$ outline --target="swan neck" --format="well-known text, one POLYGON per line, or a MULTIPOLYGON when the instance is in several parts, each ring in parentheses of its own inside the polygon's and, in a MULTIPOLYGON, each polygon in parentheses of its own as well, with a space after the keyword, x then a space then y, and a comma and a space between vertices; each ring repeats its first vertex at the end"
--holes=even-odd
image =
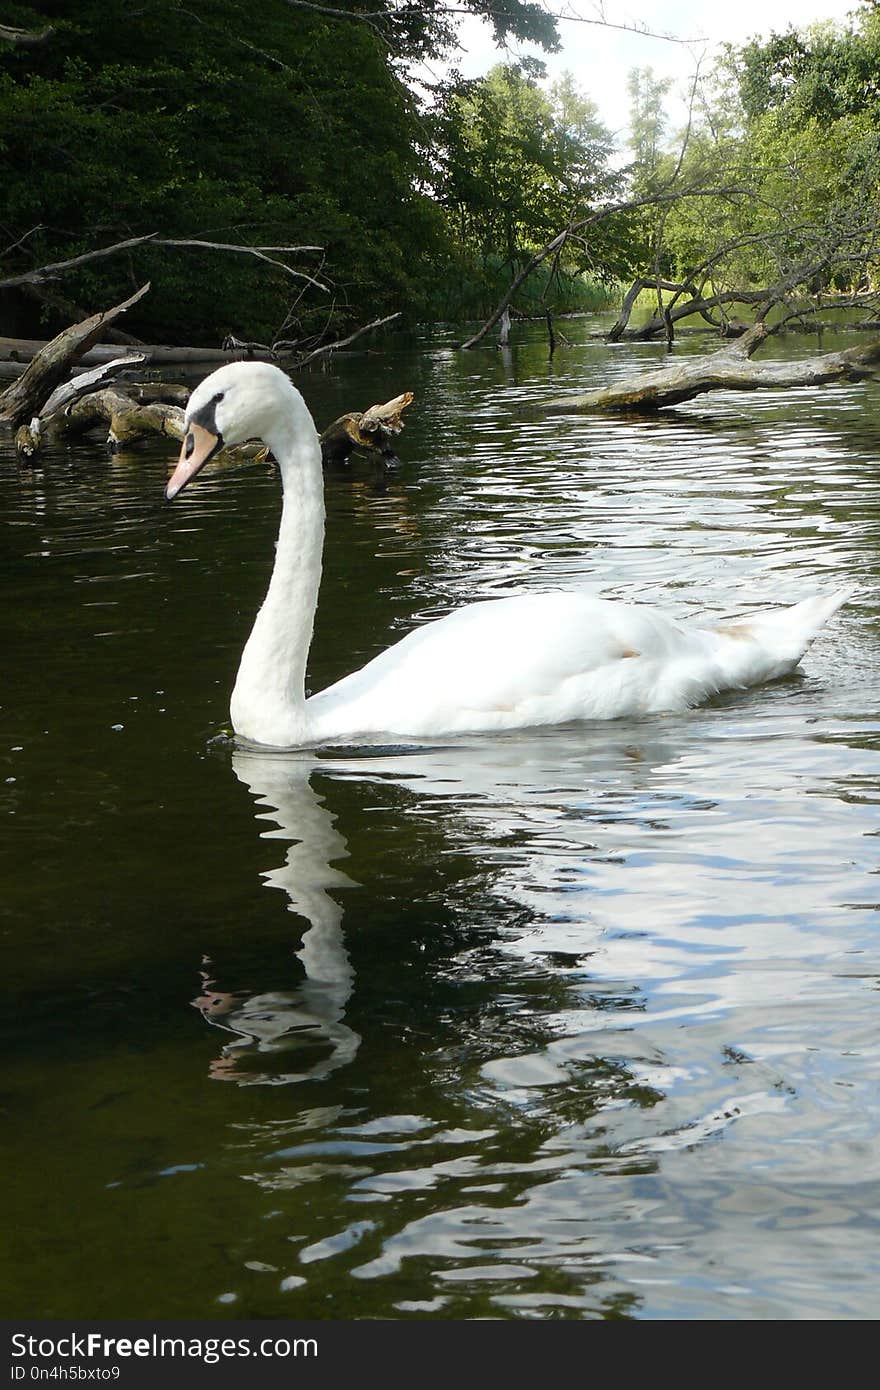
POLYGON ((305 676, 321 577, 324 524, 323 477, 319 439, 304 403, 297 397, 297 410, 288 412, 265 437, 280 467, 283 490, 283 502, 273 570, 266 596, 244 650, 232 699, 232 720, 237 733, 256 742, 284 747, 301 742, 306 738, 305 676))

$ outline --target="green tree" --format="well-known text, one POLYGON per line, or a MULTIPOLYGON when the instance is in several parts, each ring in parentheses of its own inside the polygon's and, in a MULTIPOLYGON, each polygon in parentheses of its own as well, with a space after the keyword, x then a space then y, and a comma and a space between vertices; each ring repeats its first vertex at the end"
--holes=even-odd
MULTIPOLYGON (((37 32, 53 25, 51 41, 26 47, 0 42, 0 238, 6 275, 146 232, 263 244, 317 245, 324 248, 323 272, 333 297, 291 291, 290 280, 243 258, 207 259, 182 251, 139 251, 135 257, 103 261, 63 281, 66 296, 91 308, 129 293, 133 281, 151 276, 154 289, 133 314, 130 328, 148 338, 214 341, 228 331, 250 338, 296 337, 405 307, 418 314, 445 253, 449 229, 424 184, 428 132, 416 100, 404 80, 403 60, 440 52, 450 36, 451 15, 440 3, 363 14, 347 0, 331 7, 267 0, 255 7, 238 0, 156 0, 138 7, 116 0, 37 0, 4 11, 4 22, 37 32)), ((522 0, 484 8, 500 35, 525 35, 552 47, 556 27, 540 6, 522 0)), ((43 305, 44 325, 57 326, 57 313, 43 305)))
MULTIPOLYGON (((822 307, 814 297, 830 290, 868 304, 876 273, 880 217, 880 15, 874 5, 848 26, 820 24, 728 50, 724 63, 698 90, 686 143, 675 152, 663 151, 651 161, 644 156, 651 143, 637 126, 635 185, 675 194, 707 188, 724 189, 711 199, 683 196, 654 217, 650 244, 645 248, 642 273, 646 284, 661 278, 683 288, 666 290, 666 311, 683 315, 690 301, 712 319, 735 311, 736 304, 755 305, 755 312, 813 312, 822 307)), ((660 314, 652 327, 663 330, 660 314)))
POLYGON ((656 78, 650 66, 643 69, 633 69, 628 76, 627 88, 630 99, 630 133, 629 144, 633 154, 631 177, 634 188, 641 194, 653 192, 660 183, 667 123, 664 102, 672 84, 671 79, 656 78))
MULTIPOLYGON (((482 79, 465 83, 449 93, 441 116, 440 143, 443 152, 433 181, 438 200, 447 211, 462 257, 475 277, 480 302, 497 297, 500 289, 529 255, 575 219, 591 201, 609 191, 615 179, 608 164, 614 143, 593 105, 567 74, 546 91, 514 65, 497 65, 482 79)), ((577 276, 589 259, 574 246, 549 267, 558 280, 563 269, 577 276)))

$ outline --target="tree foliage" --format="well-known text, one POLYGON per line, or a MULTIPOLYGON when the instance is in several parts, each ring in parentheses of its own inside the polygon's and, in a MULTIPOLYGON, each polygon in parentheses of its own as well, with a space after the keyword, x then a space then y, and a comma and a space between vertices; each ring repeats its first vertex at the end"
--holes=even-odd
MULTIPOLYGON (((488 291, 494 298, 529 256, 566 226, 578 219, 593 201, 609 194, 617 181, 609 165, 614 142, 594 107, 568 73, 546 90, 515 66, 501 63, 481 79, 457 84, 447 91, 438 118, 437 160, 432 183, 437 200, 445 213, 463 284, 468 270, 478 298, 488 291)), ((590 292, 580 277, 587 270, 597 280, 612 278, 620 271, 619 251, 607 237, 603 246, 596 240, 588 247, 574 241, 549 267, 550 281, 563 288, 563 302, 576 308, 590 292)), ((467 308, 467 293, 461 292, 458 308, 467 308)), ((545 275, 539 293, 546 295, 548 281, 545 275)))
MULTIPOLYGON (((728 190, 711 201, 685 198, 643 218, 643 276, 677 316, 688 297, 710 321, 723 322, 738 304, 756 305, 756 312, 813 313, 815 296, 835 294, 869 305, 877 278, 880 224, 880 12, 875 5, 862 10, 848 26, 820 24, 728 49, 718 69, 695 88, 689 127, 683 144, 657 152, 645 129, 658 127, 658 108, 644 79, 633 84, 636 187, 682 191, 701 186, 728 190)), ((654 328, 664 327, 660 312, 654 328)))
POLYGON ((664 101, 672 85, 671 79, 658 79, 650 66, 644 69, 635 69, 630 72, 627 87, 630 103, 630 146, 633 156, 631 173, 634 189, 644 193, 653 192, 659 184, 660 167, 662 160, 667 123, 664 101))
POLYGON ((607 164, 612 145, 610 134, 599 121, 595 106, 579 93, 569 75, 546 93, 514 67, 499 64, 483 79, 465 84, 447 98, 441 143, 445 153, 436 183, 439 200, 455 220, 462 242, 477 246, 485 255, 500 249, 512 264, 523 248, 546 241, 578 207, 607 187, 609 180, 607 164))
MULTIPOLYGON (((412 317, 479 313, 540 244, 610 189, 611 140, 590 102, 567 76, 546 92, 535 82, 536 61, 507 64, 477 83, 438 83, 433 106, 421 107, 407 81, 408 63, 444 54, 463 9, 486 18, 500 41, 527 40, 551 50, 559 45, 553 14, 533 0, 420 1, 270 0, 251 8, 237 0, 158 0, 134 9, 119 0, 35 0, 5 16, 25 31, 52 37, 27 53, 0 38, 0 233, 8 248, 0 257, 0 278, 97 247, 160 232, 163 244, 77 269, 62 285, 66 300, 53 306, 41 288, 43 326, 55 328, 74 306, 109 301, 149 274, 156 288, 130 326, 147 338, 214 342, 228 332, 246 339, 307 338, 402 308, 412 317), (169 242, 194 238, 261 245, 321 246, 320 276, 332 286, 332 303, 246 260, 209 260, 194 251, 169 250, 169 242)), ((596 286, 628 266, 624 237, 606 233, 603 246, 569 243, 539 284, 522 286, 521 307, 584 307, 602 296, 596 286)))
POLYGON ((134 7, 121 0, 33 0, 5 5, 0 28, 0 279, 116 242, 159 234, 155 245, 133 244, 124 255, 80 265, 59 285, 66 302, 29 301, 0 291, 6 332, 58 328, 77 304, 88 310, 121 299, 149 276, 155 291, 138 306, 130 327, 148 340, 216 342, 228 333, 247 339, 314 340, 401 309, 411 318, 482 314, 514 285, 519 309, 590 306, 589 287, 638 274, 661 296, 690 294, 711 319, 773 285, 781 302, 826 290, 863 294, 876 278, 880 141, 880 7, 870 0, 848 26, 820 25, 731 49, 716 72, 696 85, 685 143, 666 145, 665 82, 647 69, 632 74, 631 167, 616 173, 611 139, 590 100, 568 76, 551 86, 537 82, 534 64, 507 62, 475 82, 451 76, 423 106, 408 81, 409 64, 445 53, 462 10, 486 17, 499 37, 557 46, 551 11, 533 0, 264 0, 258 7, 235 0, 152 0, 134 7), (301 254, 301 270, 318 274, 332 289, 328 296, 251 258, 199 253, 172 243, 196 239, 254 246, 321 247, 301 254), (655 204, 611 217, 590 214, 614 199, 655 204))
MULTIPOLYGON (((164 236, 321 245, 334 282, 336 313, 343 319, 366 303, 381 310, 412 293, 412 266, 438 225, 431 204, 415 188, 419 159, 418 116, 412 96, 397 78, 377 37, 363 25, 346 26, 344 51, 335 21, 317 14, 293 11, 281 0, 246 8, 235 0, 203 0, 197 8, 163 0, 138 8, 116 0, 82 0, 75 6, 48 2, 33 6, 32 23, 56 25, 54 41, 36 49, 0 54, 0 155, 2 166, 1 232, 8 245, 25 238, 4 264, 38 263, 129 236, 160 230, 164 236)), ((136 265, 110 261, 64 285, 65 291, 89 303, 113 298, 137 276, 155 281, 137 323, 148 336, 202 339, 231 331, 247 336, 275 333, 289 315, 306 327, 318 327, 328 307, 306 298, 292 305, 288 285, 254 266, 144 251, 136 265)))

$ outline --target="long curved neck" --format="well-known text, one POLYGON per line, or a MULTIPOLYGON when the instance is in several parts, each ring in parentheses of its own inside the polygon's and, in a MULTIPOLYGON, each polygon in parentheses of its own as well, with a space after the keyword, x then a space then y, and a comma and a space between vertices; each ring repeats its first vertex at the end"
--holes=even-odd
POLYGON ((312 420, 298 396, 294 405, 265 437, 280 465, 283 487, 283 508, 270 587, 243 652, 231 703, 232 722, 237 733, 255 742, 284 747, 303 742, 308 734, 305 704, 305 673, 320 585, 325 516, 320 445, 312 420))

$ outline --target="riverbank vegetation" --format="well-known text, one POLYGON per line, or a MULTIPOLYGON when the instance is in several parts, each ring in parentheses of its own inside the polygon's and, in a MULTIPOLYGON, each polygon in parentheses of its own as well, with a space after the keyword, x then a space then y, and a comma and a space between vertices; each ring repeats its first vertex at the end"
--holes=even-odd
MULTIPOLYGON (((728 50, 719 67, 695 80, 686 132, 666 128, 663 84, 643 70, 631 78, 631 143, 623 158, 589 98, 571 78, 542 82, 535 59, 501 64, 480 80, 464 81, 453 71, 426 86, 414 66, 451 53, 455 12, 436 1, 413 6, 272 0, 247 8, 238 0, 156 0, 134 9, 117 0, 36 0, 3 6, 0 34, 0 311, 4 334, 44 337, 97 309, 123 300, 149 278, 154 288, 127 315, 126 334, 140 341, 218 345, 225 339, 294 346, 299 356, 373 319, 399 313, 403 323, 594 309, 627 297, 612 336, 673 336, 685 321, 733 335, 749 320, 821 318, 832 306, 872 313, 880 222, 880 8, 863 0, 848 27, 817 26, 728 50), (655 311, 634 328, 629 313, 647 294, 655 311)), ((539 3, 464 0, 463 8, 489 17, 498 36, 553 50, 558 24, 539 3)))

